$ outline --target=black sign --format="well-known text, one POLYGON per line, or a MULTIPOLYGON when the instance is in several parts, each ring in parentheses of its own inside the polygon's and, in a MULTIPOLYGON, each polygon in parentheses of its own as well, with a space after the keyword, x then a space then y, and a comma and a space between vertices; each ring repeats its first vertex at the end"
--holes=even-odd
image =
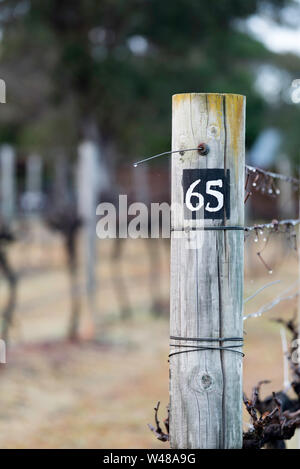
POLYGON ((184 169, 182 182, 184 195, 184 219, 222 219, 230 217, 230 171, 222 169, 184 169))

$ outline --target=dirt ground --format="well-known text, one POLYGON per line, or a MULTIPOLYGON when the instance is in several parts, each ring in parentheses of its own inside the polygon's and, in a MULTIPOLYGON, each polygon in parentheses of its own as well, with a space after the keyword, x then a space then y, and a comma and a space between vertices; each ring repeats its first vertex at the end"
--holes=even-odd
MULTIPOLYGON (((46 235, 40 228, 25 241, 13 247, 10 254, 14 266, 20 275, 18 299, 7 364, 0 366, 0 448, 168 448, 167 444, 157 441, 147 427, 147 423, 153 423, 153 406, 161 400, 161 420, 166 415, 165 408, 168 403, 168 313, 157 317, 153 315, 153 291, 159 288, 159 302, 167 312, 169 285, 168 250, 165 243, 155 241, 160 262, 149 276, 149 253, 145 241, 126 241, 121 264, 116 266, 112 260, 113 241, 98 243, 97 289, 93 314, 96 322, 96 332, 93 340, 87 340, 91 333, 92 317, 84 293, 83 270, 79 294, 83 296, 82 342, 72 343, 65 340, 69 314, 69 288, 60 238, 46 235), (116 282, 120 283, 121 276, 132 312, 130 319, 121 320, 116 282)), ((281 314, 290 318, 296 309, 296 299, 281 303, 260 318, 248 319, 245 324, 244 388, 247 394, 259 380, 270 379, 272 383, 264 387, 264 395, 283 388, 283 359, 280 335, 280 326, 269 320, 281 314)), ((275 240, 264 254, 264 260, 272 267, 273 273, 269 273, 255 255, 253 239, 246 242, 246 273, 245 298, 268 282, 280 280, 278 284, 269 287, 246 304, 245 313, 254 312, 297 280, 297 260, 295 252, 275 240)), ((0 287, 1 306, 7 292, 2 281, 0 287)), ((288 445, 296 446, 296 439, 288 445)), ((248 419, 245 413, 245 426, 248 419)))

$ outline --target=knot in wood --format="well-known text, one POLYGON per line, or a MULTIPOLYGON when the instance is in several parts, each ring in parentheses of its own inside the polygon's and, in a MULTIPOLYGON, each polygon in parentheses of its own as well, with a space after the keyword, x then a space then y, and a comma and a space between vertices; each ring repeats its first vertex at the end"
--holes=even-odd
POLYGON ((208 390, 212 385, 213 381, 211 376, 207 374, 203 374, 201 378, 201 386, 204 390, 208 390))

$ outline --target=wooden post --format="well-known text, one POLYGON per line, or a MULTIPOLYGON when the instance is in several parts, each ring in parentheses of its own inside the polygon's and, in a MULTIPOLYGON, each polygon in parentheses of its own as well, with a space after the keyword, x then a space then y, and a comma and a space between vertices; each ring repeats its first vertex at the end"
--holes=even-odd
POLYGON ((91 319, 95 320, 95 294, 96 282, 95 277, 96 255, 96 209, 98 201, 99 187, 99 178, 101 177, 99 169, 99 151, 97 145, 92 141, 84 141, 79 146, 78 151, 79 155, 77 180, 78 190, 78 210, 83 222, 83 244, 86 284, 86 290, 91 319))
MULTIPOLYGON (((300 331, 300 280, 300 223, 298 226, 298 236, 297 240, 298 246, 298 294, 299 292, 298 299, 298 312, 297 316, 298 322, 298 350, 297 348, 298 354, 298 360, 300 356, 300 349, 299 351, 300 343, 299 345, 300 331)), ((300 220, 300 187, 298 187, 298 217, 300 220)), ((297 432, 297 449, 300 449, 300 430, 298 427, 297 432)), ((299 166, 298 177, 300 181, 300 168, 299 166)), ((299 362, 298 365, 300 364, 299 362)))
POLYGON ((27 157, 26 163, 26 192, 36 194, 40 194, 42 190, 42 161, 41 157, 37 154, 32 154, 27 157))
MULTIPOLYGON (((279 180, 280 197, 278 197, 280 218, 281 220, 293 218, 295 214, 294 193, 292 184, 288 183, 285 181, 279 180)), ((284 174, 287 176, 292 176, 292 168, 291 163, 286 154, 281 154, 278 159, 276 166, 279 173, 284 174)))
MULTIPOLYGON (((173 96, 172 150, 196 149, 199 144, 206 144, 209 151, 202 145, 201 152, 195 151, 172 154, 171 287, 171 313, 170 336, 199 339, 243 338, 243 309, 244 225, 245 99, 242 95, 222 94, 187 93, 173 96)), ((241 353, 240 341, 194 341, 171 339, 170 353, 180 352, 170 357, 170 440, 172 448, 208 449, 215 448, 240 448, 242 444, 242 357, 241 353), (194 350, 198 347, 230 347, 231 350, 194 350)))
POLYGON ((15 182, 15 153, 13 147, 10 145, 6 144, 1 146, 0 155, 1 188, 1 216, 4 223, 9 225, 13 218, 15 214, 16 191, 15 182))
POLYGON ((4 104, 5 102, 6 104, 6 84, 4 80, 2 79, 0 79, 0 103, 4 104))

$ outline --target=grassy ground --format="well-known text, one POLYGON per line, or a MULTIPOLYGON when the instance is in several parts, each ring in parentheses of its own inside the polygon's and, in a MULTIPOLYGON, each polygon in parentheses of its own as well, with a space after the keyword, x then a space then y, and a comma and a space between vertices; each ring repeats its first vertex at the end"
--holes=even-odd
MULTIPOLYGON (((156 440, 147 428, 147 423, 153 423, 153 407, 160 399, 163 418, 168 400, 168 317, 153 318, 150 313, 154 293, 148 287, 155 279, 149 277, 149 256, 144 241, 127 241, 121 265, 114 269, 111 257, 113 244, 108 241, 99 246, 99 261, 97 265, 98 285, 94 311, 97 321, 96 335, 93 341, 84 340, 77 344, 65 341, 69 307, 68 280, 64 269, 62 249, 58 238, 45 239, 40 232, 33 241, 14 246, 11 256, 16 269, 22 273, 18 297, 18 304, 12 334, 12 342, 8 356, 8 364, 0 367, 0 448, 167 448, 167 445, 156 440), (114 284, 123 272, 133 314, 130 319, 120 321, 120 307, 114 284)), ((281 304, 261 318, 250 319, 245 322, 246 340, 244 367, 244 387, 247 394, 260 379, 269 379, 273 382, 262 391, 266 394, 283 388, 283 361, 279 331, 280 327, 269 319, 281 314, 290 317, 296 308, 296 301, 289 301, 281 304)), ((272 266, 273 274, 269 274, 252 252, 246 259, 246 274, 245 297, 249 296, 265 283, 278 279, 282 282, 267 289, 246 305, 246 312, 254 312, 296 280, 297 264, 295 254, 276 242, 264 254, 264 260, 272 266)), ((161 256, 161 263, 158 268, 161 303, 168 305, 168 252, 162 243, 157 240, 157 249, 161 256)), ((83 298, 82 336, 87 338, 90 332, 91 318, 86 299, 83 298)), ((245 245, 248 253, 256 247, 251 240, 245 245)), ((0 284, 0 298, 5 298, 5 286, 0 284)), ((81 273, 81 290, 85 289, 81 273)))

